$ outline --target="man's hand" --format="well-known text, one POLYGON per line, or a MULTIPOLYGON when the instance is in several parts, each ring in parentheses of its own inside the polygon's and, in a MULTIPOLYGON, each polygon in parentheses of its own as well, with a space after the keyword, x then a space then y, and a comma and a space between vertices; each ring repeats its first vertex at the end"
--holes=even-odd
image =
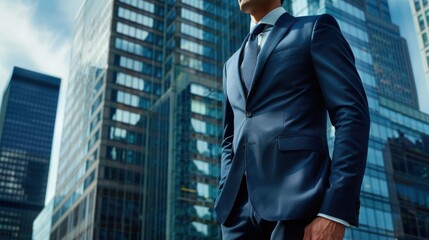
POLYGON ((305 227, 304 237, 303 240, 343 240, 345 231, 345 227, 343 224, 321 217, 316 217, 310 224, 305 227))

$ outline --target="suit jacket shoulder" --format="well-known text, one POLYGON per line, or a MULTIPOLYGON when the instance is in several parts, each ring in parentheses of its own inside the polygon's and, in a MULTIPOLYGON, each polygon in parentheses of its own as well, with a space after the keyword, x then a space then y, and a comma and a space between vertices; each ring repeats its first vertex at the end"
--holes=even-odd
POLYGON ((334 25, 338 26, 338 22, 337 21, 332 15, 328 13, 323 13, 325 14, 313 15, 305 16, 301 16, 293 17, 296 21, 292 27, 293 28, 297 28, 301 27, 305 25, 311 25, 312 30, 313 28, 316 23, 316 22, 321 21, 325 23, 334 25))

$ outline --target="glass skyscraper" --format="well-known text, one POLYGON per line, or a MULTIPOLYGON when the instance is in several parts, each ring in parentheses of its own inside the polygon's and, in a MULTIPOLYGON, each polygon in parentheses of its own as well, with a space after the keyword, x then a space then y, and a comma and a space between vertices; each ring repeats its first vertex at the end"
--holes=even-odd
POLYGON ((14 67, 11 77, 4 91, 0 111, 0 239, 31 239, 33 222, 44 205, 49 168, 54 129, 60 85, 60 79, 50 76, 20 68, 14 67))
POLYGON ((34 220, 33 225, 32 240, 48 240, 50 237, 51 228, 52 214, 54 202, 54 200, 51 200, 43 209, 34 220))
POLYGON ((374 72, 377 84, 377 89, 378 93, 391 99, 417 109, 419 105, 418 103, 416 87, 412 70, 410 56, 407 45, 406 40, 400 36, 399 27, 392 23, 387 0, 366 0, 366 22, 370 46, 369 50, 373 59, 374 72))
MULTIPOLYGON (((418 240, 429 239, 429 173, 429 135, 422 136, 422 139, 416 141, 408 138, 403 132, 399 132, 399 136, 394 138, 390 138, 384 152, 385 156, 390 160, 388 167, 388 171, 393 173, 390 179, 393 184, 391 191, 396 191, 397 198, 392 199, 393 208, 397 215, 399 212, 400 220, 396 226, 396 235, 398 239, 409 239, 418 240)), ((425 117, 427 123, 429 116, 420 116, 425 117)))
MULTIPOLYGON (((371 116, 371 127, 367 166, 362 187, 360 217, 360 228, 347 228, 345 239, 424 239, 428 228, 428 204, 429 194, 427 186, 427 177, 428 161, 422 156, 389 153, 395 147, 407 152, 412 151, 401 145, 394 145, 395 139, 406 138, 413 145, 421 146, 426 143, 429 132, 429 116, 418 111, 416 102, 414 81, 411 72, 408 53, 404 40, 399 37, 398 28, 391 23, 387 0, 288 0, 285 4, 288 10, 296 16, 313 14, 330 13, 336 18, 345 37, 353 50, 356 60, 356 66, 363 82, 368 98, 371 116), (411 169, 420 169, 420 173, 413 173, 411 169)), ((334 128, 329 128, 328 133, 332 145, 335 132, 334 128)))
POLYGON ((211 210, 217 193, 221 136, 222 106, 222 69, 224 61, 238 48, 248 28, 248 19, 240 13, 235 1, 223 0, 170 0, 166 1, 144 0, 93 0, 85 1, 76 18, 72 50, 71 66, 55 198, 52 221, 51 239, 220 239, 220 232, 211 210))
POLYGON ((420 48, 419 41, 421 37, 418 33, 418 26, 414 27, 415 25, 415 18, 413 15, 412 8, 414 8, 414 1, 406 1, 388 0, 388 5, 392 22, 398 25, 400 32, 401 36, 405 38, 410 53, 410 57, 419 103, 419 108, 421 112, 429 113, 429 104, 426 103, 429 102, 429 81, 426 80, 426 76, 424 68, 424 64, 428 65, 424 59, 425 58, 421 58, 421 52, 420 48))
POLYGON ((413 21, 415 25, 415 29, 418 36, 418 47, 420 51, 420 55, 424 68, 425 74, 426 86, 429 86, 429 7, 428 0, 408 0, 410 4, 413 17, 413 21))

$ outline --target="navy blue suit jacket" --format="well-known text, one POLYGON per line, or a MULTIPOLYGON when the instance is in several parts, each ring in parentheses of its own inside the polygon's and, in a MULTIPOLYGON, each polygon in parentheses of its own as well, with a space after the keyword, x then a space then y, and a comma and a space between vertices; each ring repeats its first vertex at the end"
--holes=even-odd
POLYGON ((366 162, 369 133, 369 116, 366 95, 355 65, 355 60, 350 47, 343 36, 336 21, 331 15, 325 14, 316 16, 294 17, 285 12, 277 21, 259 55, 251 88, 246 92, 240 76, 240 59, 247 37, 239 50, 224 65, 224 134, 222 146, 221 173, 218 198, 215 203, 215 208, 219 222, 224 223, 231 211, 245 170, 250 200, 255 210, 262 218, 273 221, 314 217, 320 212, 346 221, 354 226, 358 226, 359 198, 366 162), (327 112, 336 131, 332 161, 329 155, 326 136, 327 112))

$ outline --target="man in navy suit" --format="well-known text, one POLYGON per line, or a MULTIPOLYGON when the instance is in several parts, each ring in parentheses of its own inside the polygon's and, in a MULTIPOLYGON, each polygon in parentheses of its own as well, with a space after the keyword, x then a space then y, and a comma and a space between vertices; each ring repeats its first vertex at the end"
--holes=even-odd
POLYGON ((345 226, 358 226, 359 198, 366 162, 370 123, 366 95, 355 65, 355 60, 350 47, 343 36, 336 20, 329 14, 303 17, 293 17, 282 8, 280 0, 238 0, 240 10, 251 15, 251 30, 238 51, 224 65, 224 135, 222 144, 221 173, 218 198, 214 204, 224 239, 280 239, 329 240, 343 239, 345 226), (332 159, 329 155, 326 136, 327 112, 336 131, 332 159))

